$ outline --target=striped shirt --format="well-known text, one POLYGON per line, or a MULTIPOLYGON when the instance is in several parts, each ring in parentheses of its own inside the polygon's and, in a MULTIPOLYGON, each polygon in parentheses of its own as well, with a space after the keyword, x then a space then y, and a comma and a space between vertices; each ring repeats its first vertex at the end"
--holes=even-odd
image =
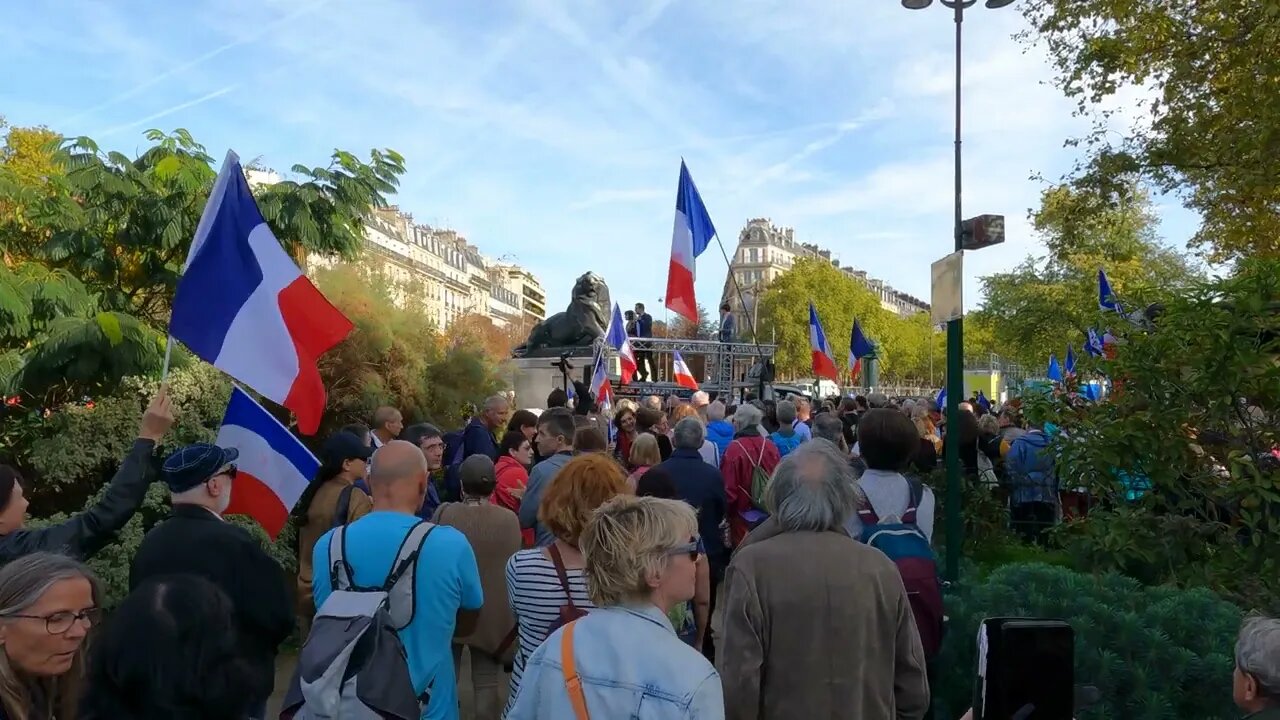
MULTIPOLYGON (((527 660, 550 633, 550 628, 559 618, 559 611, 566 603, 566 597, 554 565, 542 550, 537 548, 519 551, 512 556, 505 567, 510 607, 518 625, 519 646, 514 659, 506 714, 514 704, 527 660)), ((588 598, 586 580, 583 569, 565 568, 575 607, 589 610, 595 607, 588 598)))

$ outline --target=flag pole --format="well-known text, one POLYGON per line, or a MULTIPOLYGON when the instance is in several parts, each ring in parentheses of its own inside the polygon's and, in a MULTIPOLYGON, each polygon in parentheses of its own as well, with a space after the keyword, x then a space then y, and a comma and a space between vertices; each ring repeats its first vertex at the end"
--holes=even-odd
POLYGON ((164 383, 167 379, 170 367, 173 339, 173 335, 168 335, 167 338, 161 376, 161 383, 164 383))

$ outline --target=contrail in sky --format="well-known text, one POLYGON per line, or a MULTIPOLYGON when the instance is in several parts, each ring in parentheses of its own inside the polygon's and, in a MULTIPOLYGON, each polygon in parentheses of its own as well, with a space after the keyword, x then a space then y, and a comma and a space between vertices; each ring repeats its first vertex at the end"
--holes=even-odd
POLYGON ((142 118, 109 128, 95 134, 99 137, 103 137, 147 123, 191 107, 198 105, 226 94, 238 88, 239 84, 233 84, 199 97, 157 112, 142 118))

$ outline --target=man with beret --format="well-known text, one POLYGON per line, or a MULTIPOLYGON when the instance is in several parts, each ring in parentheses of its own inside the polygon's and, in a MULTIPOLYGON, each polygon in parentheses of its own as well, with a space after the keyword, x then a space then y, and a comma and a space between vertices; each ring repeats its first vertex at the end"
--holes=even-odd
POLYGON ((151 468, 151 458, 157 444, 173 424, 174 420, 166 388, 162 386, 145 411, 137 437, 102 499, 90 509, 58 524, 35 530, 25 529, 28 502, 24 496, 23 480, 17 470, 7 465, 0 465, 0 565, 37 551, 51 551, 86 560, 115 539, 116 534, 133 516, 144 500, 154 474, 151 468))
POLYGON ((226 522, 222 516, 229 504, 236 474, 237 449, 201 443, 180 448, 165 460, 162 473, 171 494, 172 516, 151 530, 142 541, 133 561, 130 574, 130 590, 154 577, 178 574, 192 574, 204 577, 224 591, 233 603, 241 656, 254 668, 259 684, 245 691, 254 698, 255 718, 265 718, 265 704, 274 687, 275 659, 279 645, 291 634, 295 623, 292 605, 282 569, 246 530, 226 522))

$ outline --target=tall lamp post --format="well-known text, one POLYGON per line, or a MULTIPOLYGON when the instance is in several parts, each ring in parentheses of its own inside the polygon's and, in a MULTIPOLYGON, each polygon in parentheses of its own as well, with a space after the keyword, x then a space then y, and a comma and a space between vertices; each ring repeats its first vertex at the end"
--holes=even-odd
MULTIPOLYGON (((940 0, 941 4, 953 10, 955 29, 955 124, 954 151, 954 233, 955 251, 964 250, 964 236, 962 216, 961 93, 962 25, 965 11, 975 6, 978 0, 940 0)), ((946 446, 947 493, 946 540, 947 544, 946 577, 951 582, 958 580, 963 530, 960 508, 962 501, 962 471, 957 442, 948 442, 946 446)), ((946 418, 948 431, 954 431, 959 422, 959 403, 963 401, 964 392, 963 369, 963 337, 962 318, 949 321, 947 332, 946 389, 947 399, 946 418)), ((902 0, 903 7, 913 10, 925 9, 932 4, 932 0, 902 0)), ((997 9, 1012 4, 1013 0, 985 0, 987 9, 997 9)))

